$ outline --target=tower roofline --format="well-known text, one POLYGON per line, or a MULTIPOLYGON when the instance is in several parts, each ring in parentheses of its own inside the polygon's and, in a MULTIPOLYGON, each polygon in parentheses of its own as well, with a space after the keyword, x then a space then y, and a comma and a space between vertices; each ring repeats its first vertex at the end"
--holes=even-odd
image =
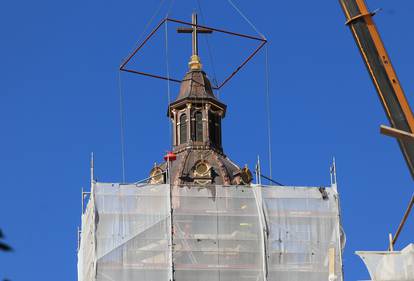
POLYGON ((185 107, 189 103, 193 104, 193 105, 209 103, 213 106, 214 110, 218 110, 222 112, 222 116, 224 117, 227 106, 223 103, 215 96, 211 86, 211 83, 208 78, 206 73, 201 70, 189 70, 186 74, 182 80, 180 90, 178 94, 177 99, 168 106, 167 116, 171 117, 173 109, 179 108, 180 109, 185 107))
POLYGON ((224 119, 227 107, 225 104, 220 102, 215 99, 209 98, 199 99, 201 98, 193 98, 189 97, 191 98, 185 98, 180 100, 174 101, 176 102, 171 103, 167 111, 167 115, 168 117, 172 117, 172 111, 175 109, 180 109, 185 108, 188 103, 195 105, 210 104, 214 107, 211 108, 214 110, 219 110, 222 112, 222 116, 224 119))

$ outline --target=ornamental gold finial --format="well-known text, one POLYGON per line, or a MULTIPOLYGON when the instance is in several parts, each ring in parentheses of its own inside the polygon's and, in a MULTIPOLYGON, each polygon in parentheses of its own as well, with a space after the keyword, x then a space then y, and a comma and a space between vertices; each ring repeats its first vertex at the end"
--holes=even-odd
POLYGON ((201 58, 197 55, 192 55, 189 63, 188 63, 190 70, 200 70, 202 69, 202 65, 200 59, 201 58))

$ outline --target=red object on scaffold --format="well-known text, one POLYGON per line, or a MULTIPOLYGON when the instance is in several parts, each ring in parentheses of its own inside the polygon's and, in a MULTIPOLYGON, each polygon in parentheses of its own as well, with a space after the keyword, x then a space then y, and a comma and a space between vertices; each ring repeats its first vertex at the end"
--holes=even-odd
POLYGON ((177 157, 173 152, 169 151, 164 157, 164 160, 167 161, 175 161, 177 157))

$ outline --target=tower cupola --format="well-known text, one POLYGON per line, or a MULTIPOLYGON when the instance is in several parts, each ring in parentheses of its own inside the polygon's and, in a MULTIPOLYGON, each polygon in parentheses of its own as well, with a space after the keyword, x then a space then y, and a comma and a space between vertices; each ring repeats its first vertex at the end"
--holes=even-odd
POLYGON ((173 131, 173 145, 174 151, 179 151, 190 146, 201 146, 206 149, 214 149, 222 151, 222 139, 221 124, 226 112, 226 105, 219 101, 214 94, 209 80, 205 72, 201 70, 190 70, 185 76, 181 84, 180 91, 176 100, 170 104, 168 114, 172 121, 174 126, 173 131))
POLYGON ((179 92, 175 101, 169 104, 167 115, 173 124, 172 141, 173 152, 177 157, 175 161, 169 164, 165 163, 159 166, 155 166, 151 172, 151 183, 159 183, 165 181, 165 177, 155 177, 168 168, 171 183, 175 185, 201 185, 220 184, 224 185, 241 184, 249 184, 252 178, 251 173, 246 167, 241 169, 224 154, 222 143, 222 120, 225 116, 227 106, 214 95, 213 89, 206 73, 202 70, 202 66, 198 51, 198 33, 213 33, 209 29, 198 27, 197 16, 194 12, 192 18, 192 28, 178 28, 178 33, 192 33, 192 54, 189 64, 189 69, 182 80, 179 92))

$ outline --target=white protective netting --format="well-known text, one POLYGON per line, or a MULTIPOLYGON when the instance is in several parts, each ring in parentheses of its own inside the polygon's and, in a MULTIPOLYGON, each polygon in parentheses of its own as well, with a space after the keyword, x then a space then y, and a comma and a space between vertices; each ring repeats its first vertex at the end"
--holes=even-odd
POLYGON ((324 200, 319 188, 310 188, 243 186, 173 187, 170 193, 170 185, 126 185, 95 183, 92 195, 82 219, 82 229, 80 249, 78 255, 78 275, 80 281, 128 281, 132 280, 149 281, 173 280, 182 281, 301 281, 342 280, 341 242, 338 201, 337 193, 330 188, 326 189, 327 195, 324 200))
POLYGON ((363 260, 366 265, 370 275, 373 281, 414 281, 414 244, 410 244, 405 248, 401 251, 368 252, 364 252, 362 251, 356 252, 363 260))

